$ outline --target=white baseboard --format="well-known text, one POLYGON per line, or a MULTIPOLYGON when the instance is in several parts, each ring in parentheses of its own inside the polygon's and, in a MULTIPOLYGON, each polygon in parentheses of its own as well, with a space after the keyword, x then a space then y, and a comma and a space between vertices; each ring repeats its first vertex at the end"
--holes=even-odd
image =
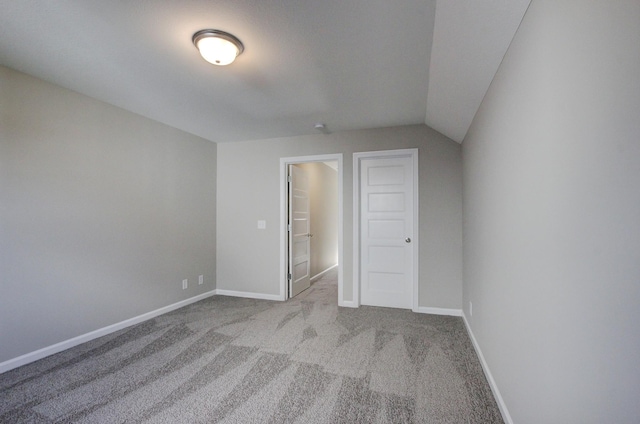
POLYGON ((313 282, 321 278, 322 276, 335 268, 339 267, 338 266, 338 264, 336 264, 332 266, 319 273, 309 279, 313 282))
POLYGON ((267 300, 280 301, 285 300, 279 295, 274 295, 259 293, 246 292, 227 290, 219 289, 214 290, 216 295, 217 295, 246 298, 267 300))
POLYGON ((216 293, 214 290, 175 303, 155 310, 87 333, 55 344, 20 356, 0 363, 0 374, 13 369, 19 367, 81 344, 106 335, 180 308, 212 296, 216 293))
POLYGON ((438 315, 455 316, 459 317, 462 316, 462 309, 435 308, 437 307, 419 307, 413 311, 417 313, 432 314, 438 315))
POLYGON ((497 403, 502 416, 506 424, 513 424, 513 421, 498 388, 480 348, 468 322, 466 315, 462 312, 462 317, 475 350, 480 360, 483 370, 488 381, 492 392, 497 403))

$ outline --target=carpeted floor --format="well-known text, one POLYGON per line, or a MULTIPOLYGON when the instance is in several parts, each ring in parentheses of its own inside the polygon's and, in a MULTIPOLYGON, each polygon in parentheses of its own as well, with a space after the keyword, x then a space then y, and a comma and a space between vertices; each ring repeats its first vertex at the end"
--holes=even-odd
POLYGON ((502 423, 501 417, 463 324, 460 318, 418 314, 406 310, 366 307, 355 309, 337 307, 337 284, 334 274, 325 277, 297 297, 286 302, 276 302, 216 296, 0 375, 0 423, 210 423, 502 423))

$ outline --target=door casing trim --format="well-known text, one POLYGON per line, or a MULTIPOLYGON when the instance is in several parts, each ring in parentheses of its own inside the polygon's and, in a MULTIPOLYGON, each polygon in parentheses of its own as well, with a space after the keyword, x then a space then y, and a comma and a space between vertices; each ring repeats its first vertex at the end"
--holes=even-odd
POLYGON ((413 214, 414 232, 412 239, 414 243, 413 260, 413 276, 412 309, 415 313, 419 311, 419 194, 418 184, 419 178, 419 171, 418 148, 404 149, 366 152, 358 152, 353 154, 353 286, 353 295, 352 293, 353 305, 348 306, 360 307, 360 248, 361 244, 360 239, 360 223, 361 219, 360 208, 360 182, 361 160, 366 159, 404 157, 411 157, 413 161, 413 214))

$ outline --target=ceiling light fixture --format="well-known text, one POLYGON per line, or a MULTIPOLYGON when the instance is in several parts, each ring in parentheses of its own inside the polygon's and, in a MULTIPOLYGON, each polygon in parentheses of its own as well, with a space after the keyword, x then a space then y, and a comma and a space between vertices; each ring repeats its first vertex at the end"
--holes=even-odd
POLYGON ((244 47, 241 41, 236 37, 224 31, 209 29, 204 29, 195 33, 192 38, 193 43, 198 49, 205 60, 215 65, 223 66, 231 63, 244 51, 244 47))

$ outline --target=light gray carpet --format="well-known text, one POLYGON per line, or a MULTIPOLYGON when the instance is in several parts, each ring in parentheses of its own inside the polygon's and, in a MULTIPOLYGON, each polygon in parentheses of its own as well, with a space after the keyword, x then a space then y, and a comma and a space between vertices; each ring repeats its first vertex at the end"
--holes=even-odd
POLYGON ((0 423, 210 423, 503 423, 463 324, 460 318, 418 314, 403 310, 368 307, 353 309, 337 307, 337 284, 334 275, 328 275, 297 297, 286 302, 275 302, 217 296, 0 375, 0 423))

